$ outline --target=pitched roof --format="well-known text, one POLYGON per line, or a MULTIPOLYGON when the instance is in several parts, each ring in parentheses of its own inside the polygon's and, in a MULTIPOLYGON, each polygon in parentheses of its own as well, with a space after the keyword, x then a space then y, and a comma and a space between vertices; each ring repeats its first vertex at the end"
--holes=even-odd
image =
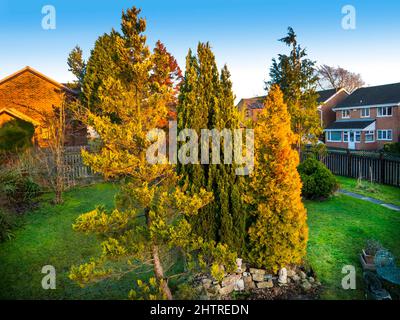
POLYGON ((364 129, 376 121, 374 120, 361 120, 357 121, 336 121, 330 124, 325 130, 342 129, 364 129))
POLYGON ((27 115, 16 110, 12 108, 4 108, 0 109, 0 114, 6 113, 14 117, 31 123, 35 126, 39 125, 39 122, 38 122, 32 118, 27 115))
MULTIPOLYGON (((241 100, 238 105, 242 106, 243 105, 250 109, 262 109, 264 101, 267 96, 265 95, 263 96, 259 96, 250 98, 246 98, 242 99, 241 100)), ((327 89, 329 90, 325 90, 317 91, 318 97, 317 101, 320 105, 321 104, 325 102, 334 95, 341 90, 333 89, 327 89)))
POLYGON ((366 106, 388 104, 393 104, 395 105, 400 103, 400 83, 391 84, 376 86, 360 88, 356 90, 348 97, 337 105, 336 108, 342 108, 353 107, 366 106))
POLYGON ((41 73, 33 68, 29 66, 27 66, 23 68, 4 78, 0 80, 0 85, 20 75, 25 72, 29 72, 51 83, 61 89, 63 89, 71 93, 76 94, 76 92, 65 85, 56 81, 41 73))

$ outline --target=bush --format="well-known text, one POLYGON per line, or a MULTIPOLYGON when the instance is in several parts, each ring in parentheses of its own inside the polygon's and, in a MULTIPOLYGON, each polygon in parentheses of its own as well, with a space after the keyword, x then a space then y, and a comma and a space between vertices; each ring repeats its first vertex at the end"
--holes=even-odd
POLYGON ((0 206, 4 206, 9 208, 10 210, 19 212, 28 207, 32 204, 33 200, 38 194, 40 190, 39 185, 33 181, 32 177, 26 173, 18 169, 14 168, 6 168, 0 170, 0 206))
POLYGON ((395 142, 391 143, 385 143, 383 148, 384 152, 391 153, 395 154, 400 155, 400 142, 395 142))
POLYGON ((298 166, 298 170, 302 180, 303 185, 302 188, 302 196, 308 199, 315 199, 326 198, 333 194, 338 188, 338 183, 336 178, 324 164, 317 160, 313 158, 308 158, 298 166))
POLYGON ((4 211, 0 208, 0 242, 12 239, 14 236, 13 229, 16 225, 16 220, 14 216, 4 211))
POLYGON ((21 120, 12 120, 5 123, 0 129, 0 151, 9 151, 13 152, 26 149, 32 145, 32 139, 34 132, 34 128, 32 124, 21 120))

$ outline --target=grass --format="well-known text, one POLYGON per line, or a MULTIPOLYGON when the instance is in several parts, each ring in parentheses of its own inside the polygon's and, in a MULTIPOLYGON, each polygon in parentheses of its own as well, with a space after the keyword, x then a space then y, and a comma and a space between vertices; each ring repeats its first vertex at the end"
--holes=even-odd
POLYGON ((374 183, 372 184, 365 180, 362 181, 364 188, 357 188, 357 179, 349 178, 340 176, 336 176, 339 182, 342 189, 384 201, 384 202, 400 206, 400 188, 392 186, 378 184, 374 183))
POLYGON ((323 202, 305 202, 308 210, 309 238, 308 246, 307 261, 311 265, 324 286, 322 299, 363 299, 364 293, 361 268, 358 256, 367 239, 375 239, 381 242, 383 246, 389 249, 396 257, 400 257, 400 213, 362 200, 354 199, 344 195, 339 195, 323 202), (346 265, 352 265, 356 267, 357 281, 357 290, 344 290, 341 286, 341 279, 346 275, 341 273, 342 267, 346 265))
MULTIPOLYGON (((109 208, 113 206, 113 199, 118 187, 112 184, 99 184, 89 187, 76 189, 66 193, 64 204, 57 206, 43 203, 39 209, 23 217, 24 226, 16 230, 16 238, 0 244, 0 299, 126 299, 138 276, 132 273, 127 274, 119 280, 111 279, 90 285, 82 289, 68 279, 70 265, 86 262, 89 257, 99 254, 99 241, 93 236, 87 236, 73 231, 71 225, 80 214, 91 210, 97 205, 101 204, 109 208), (43 290, 41 286, 42 277, 41 268, 46 265, 54 265, 57 273, 57 290, 43 290)), ((305 202, 308 209, 308 220, 310 231, 307 260, 311 265, 324 286, 323 299, 350 299, 363 298, 361 271, 359 267, 358 255, 366 239, 375 238, 392 251, 396 256, 400 256, 400 216, 397 212, 360 200, 340 195, 323 202, 305 202), (357 267, 357 290, 343 290, 340 285, 342 277, 341 268, 348 263, 357 267)), ((147 274, 141 274, 139 278, 145 278, 147 274)))

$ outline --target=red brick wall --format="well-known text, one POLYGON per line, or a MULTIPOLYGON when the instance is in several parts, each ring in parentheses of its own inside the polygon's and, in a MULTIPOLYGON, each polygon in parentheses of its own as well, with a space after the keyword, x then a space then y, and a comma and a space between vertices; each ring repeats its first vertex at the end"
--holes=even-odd
MULTIPOLYGON (((40 123, 43 122, 41 113, 45 113, 52 112, 53 106, 57 106, 61 105, 63 96, 63 90, 53 83, 29 70, 26 70, 21 73, 11 78, 0 84, 0 109, 5 108, 11 108, 21 112, 40 123)), ((66 145, 83 145, 87 143, 86 133, 86 129, 81 126, 72 133, 71 128, 67 132, 66 145)), ((40 125, 35 129, 36 139, 41 145, 42 141, 40 136, 43 129, 40 125)))
POLYGON ((322 124, 324 128, 335 121, 336 119, 336 113, 331 109, 333 108, 339 103, 348 97, 348 94, 344 91, 340 91, 334 96, 329 100, 321 106, 322 114, 322 124))

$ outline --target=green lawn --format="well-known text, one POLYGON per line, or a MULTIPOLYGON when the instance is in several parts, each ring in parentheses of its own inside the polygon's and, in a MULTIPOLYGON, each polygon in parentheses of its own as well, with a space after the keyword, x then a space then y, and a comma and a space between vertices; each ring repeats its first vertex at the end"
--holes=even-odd
POLYGON ((357 179, 349 178, 340 176, 336 176, 339 182, 342 189, 356 193, 362 194, 362 195, 378 199, 386 202, 392 204, 400 206, 400 188, 392 186, 378 184, 374 183, 371 186, 371 183, 363 180, 362 184, 363 184, 364 188, 357 188, 357 179))
MULTIPOLYGON (((23 227, 15 231, 16 239, 0 244, 0 299, 125 299, 138 277, 134 274, 128 274, 118 281, 112 279, 94 284, 82 289, 68 279, 68 272, 71 265, 85 262, 91 256, 99 254, 99 245, 95 237, 74 232, 71 226, 78 215, 93 209, 97 205, 102 204, 108 207, 112 206, 117 187, 112 184, 100 184, 73 190, 65 194, 65 204, 57 206, 42 204, 41 208, 25 216, 23 227), (41 286, 41 267, 49 264, 55 266, 57 273, 57 290, 43 290, 41 286)), ((363 298, 360 278, 358 280, 359 290, 353 291, 345 291, 340 288, 342 265, 351 264, 356 266, 360 277, 358 254, 366 238, 376 238, 400 257, 400 214, 380 206, 340 195, 324 202, 306 202, 309 216, 310 235, 307 260, 311 264, 324 286, 323 298, 363 298)), ((147 276, 143 273, 140 277, 147 276)))
POLYGON ((323 202, 305 202, 308 210, 309 238, 307 259, 324 286, 323 299, 350 299, 363 298, 363 291, 362 274, 358 256, 366 240, 372 238, 378 240, 396 256, 400 258, 400 213, 362 200, 354 199, 344 195, 339 195, 323 202), (343 290, 341 286, 341 280, 344 275, 341 271, 344 265, 355 265, 357 273, 357 290, 343 290))

